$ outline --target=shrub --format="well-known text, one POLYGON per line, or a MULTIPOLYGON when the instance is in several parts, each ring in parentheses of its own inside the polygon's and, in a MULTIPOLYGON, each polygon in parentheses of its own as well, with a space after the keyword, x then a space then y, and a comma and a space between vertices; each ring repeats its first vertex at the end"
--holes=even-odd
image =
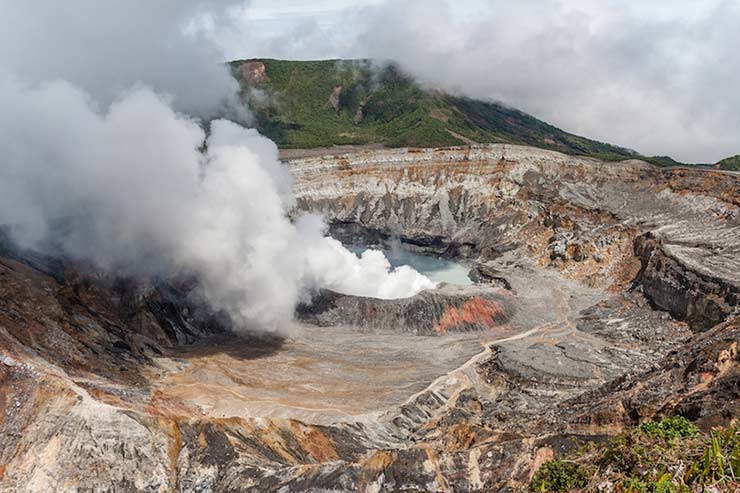
POLYGON ((647 492, 647 486, 640 481, 632 478, 621 481, 618 485, 618 491, 625 493, 632 493, 647 492))
POLYGON ((578 488, 582 488, 587 485, 589 476, 586 470, 581 466, 577 464, 556 459, 551 461, 545 462, 538 470, 534 476, 530 486, 530 491, 537 492, 563 492, 578 488))
POLYGON ((659 438, 669 442, 677 438, 690 438, 699 434, 699 430, 692 423, 682 416, 676 416, 672 417, 666 417, 658 421, 651 421, 643 424, 639 428, 641 432, 653 438, 659 438))
POLYGON ((604 449, 600 456, 596 461, 597 465, 604 468, 610 468, 625 474, 630 475, 636 472, 639 467, 646 462, 646 456, 648 453, 643 446, 637 443, 629 436, 614 438, 604 449))
POLYGON ((536 473, 530 486, 530 491, 549 491, 553 492, 578 491, 594 491, 603 483, 613 493, 681 493, 716 492, 740 493, 740 427, 735 421, 726 428, 716 429, 708 434, 702 433, 692 424, 684 418, 677 416, 647 423, 623 433, 596 447, 582 447, 566 456, 568 460, 561 459, 544 463, 536 473))

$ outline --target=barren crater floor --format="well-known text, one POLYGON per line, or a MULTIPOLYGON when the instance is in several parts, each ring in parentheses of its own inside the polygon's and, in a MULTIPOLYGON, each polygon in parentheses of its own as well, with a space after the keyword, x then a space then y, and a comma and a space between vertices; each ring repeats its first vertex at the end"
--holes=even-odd
POLYGON ((461 365, 482 349, 481 342, 493 334, 478 333, 440 338, 388 333, 359 333, 349 328, 296 326, 280 347, 261 355, 254 356, 254 343, 250 341, 226 340, 211 341, 204 347, 196 346, 180 350, 173 356, 177 369, 152 376, 153 385, 167 398, 179 399, 208 417, 258 417, 298 419, 310 423, 328 423, 373 418, 401 404, 412 395, 424 389, 434 379, 461 365))

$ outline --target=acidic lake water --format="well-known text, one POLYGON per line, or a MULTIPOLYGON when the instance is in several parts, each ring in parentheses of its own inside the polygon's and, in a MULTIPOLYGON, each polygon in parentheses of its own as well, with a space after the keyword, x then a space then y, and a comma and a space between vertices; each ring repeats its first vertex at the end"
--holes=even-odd
POLYGON ((391 248, 386 248, 375 246, 370 247, 354 247, 353 250, 356 254, 360 254, 369 248, 382 251, 386 256, 392 267, 396 268, 404 265, 408 265, 437 283, 445 283, 459 285, 468 285, 473 284, 468 275, 470 269, 462 264, 442 258, 434 256, 420 254, 398 246, 391 248))

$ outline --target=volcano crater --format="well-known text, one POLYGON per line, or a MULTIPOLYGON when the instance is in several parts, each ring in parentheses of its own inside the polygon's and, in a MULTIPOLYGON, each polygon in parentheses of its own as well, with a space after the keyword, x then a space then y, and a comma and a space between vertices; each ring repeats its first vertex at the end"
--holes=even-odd
POLYGON ((175 485, 182 491, 275 491, 338 490, 371 491, 381 476, 399 489, 471 491, 526 486, 534 459, 551 442, 573 436, 600 436, 681 405, 684 395, 706 404, 694 416, 699 424, 724 420, 734 407, 712 388, 735 374, 723 370, 699 388, 696 373, 737 334, 740 258, 740 176, 700 169, 662 169, 640 161, 610 162, 503 144, 441 149, 377 149, 290 159, 287 163, 294 177, 295 217, 307 212, 323 214, 331 235, 347 244, 374 245, 397 239, 417 253, 443 258, 471 268, 472 285, 443 284, 408 298, 385 300, 322 291, 296 309, 296 321, 277 335, 235 337, 221 318, 209 316, 188 294, 192 286, 116 282, 4 245, 0 273, 4 279, 0 310, 4 347, 0 362, 4 411, 2 457, 17 484, 28 484, 35 471, 27 457, 47 457, 47 480, 93 486, 86 471, 98 469, 110 484, 175 485), (683 368, 666 392, 652 392, 639 382, 660 381, 671 368, 683 368))

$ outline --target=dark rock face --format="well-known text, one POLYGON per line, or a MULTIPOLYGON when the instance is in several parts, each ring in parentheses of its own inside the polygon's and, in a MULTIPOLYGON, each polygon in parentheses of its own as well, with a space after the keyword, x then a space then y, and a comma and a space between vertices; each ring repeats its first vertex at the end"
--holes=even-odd
POLYGON ((562 403, 554 414, 559 421, 565 417, 573 426, 633 423, 638 423, 663 413, 678 413, 698 422, 706 428, 724 424, 740 414, 740 358, 737 353, 740 340, 740 317, 696 335, 678 350, 644 369, 636 369, 597 389, 562 403))
POLYGON ((635 253, 641 258, 642 268, 639 278, 639 282, 645 293, 656 306, 669 312, 676 318, 687 321, 698 330, 706 330, 724 321, 737 312, 738 302, 740 298, 740 283, 694 271, 669 254, 660 239, 649 233, 636 239, 635 244, 635 253))
POLYGON ((70 372, 90 372, 110 378, 137 381, 140 377, 138 369, 163 353, 166 348, 227 331, 227 322, 209 312, 205 305, 190 297, 192 284, 159 282, 154 284, 90 274, 57 260, 51 260, 41 255, 14 250, 5 252, 12 257, 0 257, 0 323, 7 340, 29 348, 48 361, 70 372))
POLYGON ((411 298, 391 300, 384 300, 344 295, 328 291, 321 292, 309 304, 299 306, 297 312, 299 319, 312 324, 323 326, 346 325, 366 330, 400 332, 407 332, 419 335, 433 335, 472 330, 486 330, 506 324, 513 314, 514 307, 509 296, 497 289, 482 287, 466 287, 446 286, 433 291, 425 291, 411 298))
POLYGON ((471 270, 469 275, 471 280, 476 283, 485 284, 485 283, 508 290, 512 289, 510 282, 504 277, 502 273, 495 268, 484 263, 478 263, 471 270))
POLYGON ((476 287, 448 287, 403 300, 375 300, 324 292, 297 312, 305 330, 317 332, 315 340, 289 333, 232 340, 227 320, 209 313, 197 298, 196 282, 188 279, 167 282, 117 279, 69 263, 0 244, 0 490, 10 492, 65 491, 240 492, 357 491, 371 493, 398 491, 524 491, 538 465, 558 454, 657 415, 679 412, 706 428, 740 417, 738 286, 740 213, 738 177, 694 170, 661 170, 640 162, 604 163, 512 145, 464 149, 396 150, 293 161, 298 208, 325 213, 337 238, 369 242, 397 235, 426 252, 474 259, 476 287), (347 404, 354 400, 388 403, 387 386, 400 388, 401 399, 369 413, 347 404), (419 373, 419 362, 446 359, 455 365, 419 373), (283 395, 295 396, 291 415, 273 412, 283 395), (351 353, 346 340, 365 341, 351 353), (414 358, 416 351, 431 353, 431 359, 414 358), (392 377, 409 370, 407 381, 392 377), (321 358, 309 357, 322 347, 321 358))

